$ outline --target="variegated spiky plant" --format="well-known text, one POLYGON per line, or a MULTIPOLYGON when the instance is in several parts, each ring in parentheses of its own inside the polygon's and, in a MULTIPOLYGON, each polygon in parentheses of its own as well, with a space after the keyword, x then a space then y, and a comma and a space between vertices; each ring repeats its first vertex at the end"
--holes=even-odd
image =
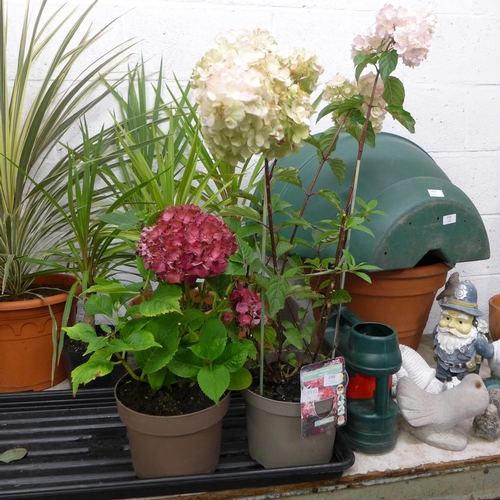
POLYGON ((12 75, 8 56, 14 49, 9 46, 7 37, 8 19, 6 3, 0 0, 0 272, 1 294, 18 295, 26 290, 36 275, 50 272, 50 250, 57 241, 65 238, 68 233, 64 219, 49 200, 47 195, 62 202, 67 192, 65 184, 67 163, 60 163, 52 168, 48 163, 49 154, 64 135, 85 113, 103 99, 110 89, 98 89, 102 79, 122 63, 131 44, 114 47, 89 65, 82 57, 105 34, 111 23, 96 32, 84 25, 96 2, 92 2, 83 12, 67 11, 62 7, 50 14, 46 13, 47 0, 43 1, 36 12, 27 6, 17 51, 17 67, 12 75), (43 78, 35 77, 34 68, 39 72, 42 65, 47 69, 43 78), (43 179, 38 185, 35 179, 40 180, 39 172, 43 172, 43 179))

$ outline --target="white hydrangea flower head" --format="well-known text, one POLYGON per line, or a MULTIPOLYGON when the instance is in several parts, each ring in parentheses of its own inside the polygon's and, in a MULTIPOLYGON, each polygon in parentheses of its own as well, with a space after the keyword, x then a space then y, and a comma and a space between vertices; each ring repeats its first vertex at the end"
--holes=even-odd
POLYGON ((377 14, 375 23, 366 30, 364 34, 355 37, 352 44, 352 57, 361 54, 372 53, 380 47, 384 48, 392 44, 404 64, 410 67, 416 67, 426 58, 432 41, 432 36, 435 30, 436 18, 430 6, 421 6, 414 9, 408 9, 401 7, 395 8, 390 4, 386 4, 377 14))
MULTIPOLYGON (((381 79, 379 78, 375 86, 375 90, 370 115, 370 121, 372 124, 373 130, 377 133, 382 130, 383 122, 387 113, 385 108, 387 104, 382 97, 384 90, 384 85, 381 79)), ((364 98, 364 102, 360 108, 363 114, 367 117, 368 108, 376 77, 375 73, 371 72, 361 76, 358 82, 359 92, 364 98)))
POLYGON ((357 85, 343 76, 338 74, 326 84, 324 92, 324 100, 331 102, 335 102, 343 100, 359 93, 357 85))
MULTIPOLYGON (((354 80, 350 80, 338 74, 326 84, 323 96, 323 99, 328 102, 338 102, 350 97, 360 94, 364 97, 364 101, 359 110, 367 117, 368 108, 375 81, 375 74, 372 72, 360 77, 358 84, 354 80)), ((370 121, 375 132, 381 132, 384 119, 387 113, 385 109, 386 103, 382 97, 384 86, 382 81, 378 78, 375 90, 370 117, 370 121)), ((334 121, 339 127, 343 121, 336 110, 332 115, 334 121)))
POLYGON ((216 157, 224 159, 234 165, 254 154, 262 153, 269 158, 278 158, 297 151, 309 134, 310 117, 313 111, 309 101, 318 79, 323 70, 315 55, 300 49, 284 54, 279 54, 277 43, 267 30, 260 29, 253 31, 231 31, 216 38, 217 47, 206 53, 194 68, 192 79, 194 94, 198 107, 203 136, 209 148, 216 157))

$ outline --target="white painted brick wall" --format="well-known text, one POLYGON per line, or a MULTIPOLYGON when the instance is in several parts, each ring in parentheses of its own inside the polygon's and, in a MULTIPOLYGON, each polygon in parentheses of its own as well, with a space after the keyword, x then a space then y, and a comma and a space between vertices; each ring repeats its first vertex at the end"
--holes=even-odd
MULTIPOLYGON (((389 118, 385 129, 408 137, 429 152, 454 183, 466 192, 481 213, 489 235, 492 255, 488 261, 458 264, 457 268, 463 277, 475 283, 478 289, 481 309, 487 313, 487 298, 500 291, 500 134, 499 125, 500 103, 500 2, 496 0, 440 0, 435 8, 438 18, 438 25, 432 49, 426 62, 418 68, 399 67, 397 74, 403 81, 407 92, 406 107, 417 120, 417 129, 414 135, 409 134, 389 118)), ((173 73, 182 81, 188 80, 193 66, 212 44, 216 34, 231 29, 253 29, 261 27, 269 29, 280 45, 302 46, 318 54, 325 66, 324 82, 339 72, 351 76, 350 44, 354 36, 364 30, 373 21, 375 12, 384 4, 384 0, 204 0, 179 1, 158 0, 101 0, 91 16, 97 28, 120 16, 105 41, 90 54, 89 61, 114 44, 134 36, 138 41, 133 61, 142 53, 152 71, 158 67, 159 60, 163 56, 166 80, 172 81, 173 73)), ((7 0, 13 34, 18 31, 27 0, 7 0)), ((100 115, 94 113, 91 118, 97 125, 109 117, 104 110, 100 115)), ((67 3, 80 9, 91 2, 71 0, 67 3)), ((438 312, 437 306, 432 312, 428 330, 435 324, 438 312)), ((61 0, 51 0, 48 7, 63 5, 61 0)), ((9 64, 15 64, 15 54, 11 53, 9 64)), ((33 7, 40 4, 38 0, 32 2, 33 7)), ((35 70, 43 71, 43 64, 35 70)))

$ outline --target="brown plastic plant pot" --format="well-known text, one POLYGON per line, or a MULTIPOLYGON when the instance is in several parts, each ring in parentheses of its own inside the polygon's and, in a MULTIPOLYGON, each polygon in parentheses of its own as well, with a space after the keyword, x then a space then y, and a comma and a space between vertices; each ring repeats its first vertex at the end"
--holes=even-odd
POLYGON ((199 412, 176 416, 153 416, 140 413, 128 408, 118 399, 115 386, 115 396, 117 403, 118 413, 122 422, 126 425, 134 471, 139 478, 152 478, 211 473, 215 471, 219 462, 222 433, 222 421, 229 408, 230 398, 229 392, 219 403, 199 412))
POLYGON ((276 468, 324 464, 331 461, 336 433, 336 428, 323 433, 308 437, 302 437, 301 424, 301 404, 297 402, 287 402, 277 401, 261 396, 251 390, 247 389, 241 392, 245 401, 249 453, 252 458, 266 468, 276 468))

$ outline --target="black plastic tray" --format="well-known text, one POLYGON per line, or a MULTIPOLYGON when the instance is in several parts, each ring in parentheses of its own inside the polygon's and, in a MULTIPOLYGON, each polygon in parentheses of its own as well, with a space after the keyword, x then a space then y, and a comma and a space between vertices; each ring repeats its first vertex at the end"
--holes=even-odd
POLYGON ((0 499, 36 498, 65 499, 118 499, 215 491, 326 480, 337 478, 354 463, 354 455, 342 434, 338 431, 331 463, 324 465, 275 469, 265 469, 251 459, 247 451, 244 402, 240 394, 233 394, 229 411, 224 419, 220 464, 213 474, 152 479, 139 479, 134 475, 125 426, 120 422, 111 388, 80 391, 75 399, 69 390, 0 395, 0 452, 18 446, 28 448, 28 455, 21 460, 0 465, 0 499))

